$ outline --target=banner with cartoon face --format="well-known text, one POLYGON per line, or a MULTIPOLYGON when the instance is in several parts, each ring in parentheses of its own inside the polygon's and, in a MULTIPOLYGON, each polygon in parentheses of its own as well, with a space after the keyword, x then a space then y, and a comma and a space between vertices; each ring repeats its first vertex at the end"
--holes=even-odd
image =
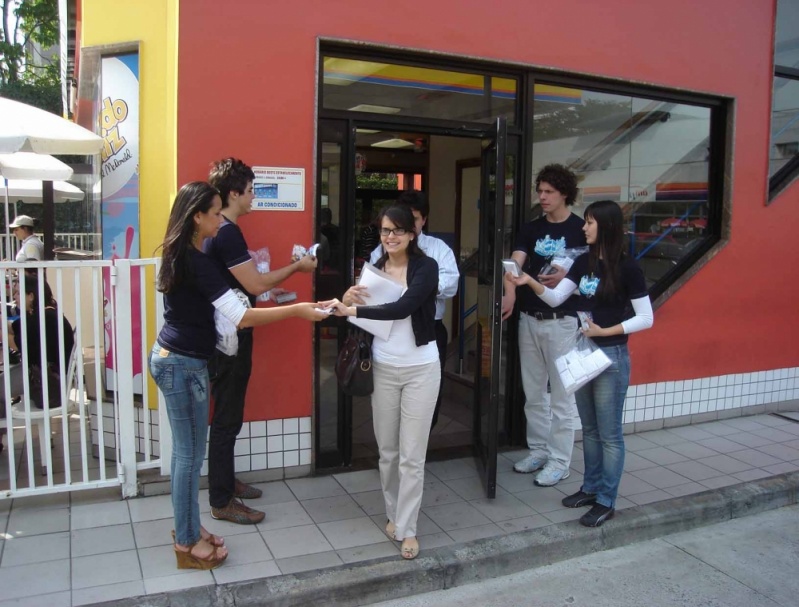
MULTIPOLYGON (((104 57, 101 62, 101 93, 99 119, 100 134, 105 139, 101 153, 102 227, 103 259, 140 258, 139 241, 140 230, 139 217, 140 200, 139 187, 139 55, 136 52, 104 57)), ((141 320, 137 305, 140 286, 138 276, 134 274, 132 284, 133 334, 130 342, 122 336, 117 336, 117 340, 133 344, 134 388, 138 394, 142 390, 141 345, 141 320)), ((107 385, 113 389, 114 354, 111 333, 110 314, 106 314, 106 351, 107 385)), ((108 277, 104 277, 105 300, 112 301, 108 277)))

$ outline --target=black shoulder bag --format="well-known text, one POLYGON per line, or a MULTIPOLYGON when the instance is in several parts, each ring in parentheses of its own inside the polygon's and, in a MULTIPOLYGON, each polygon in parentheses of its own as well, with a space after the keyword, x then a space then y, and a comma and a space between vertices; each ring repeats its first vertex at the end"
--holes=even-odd
POLYGON ((343 392, 350 396, 367 396, 372 394, 373 390, 372 362, 371 351, 371 335, 361 329, 352 326, 345 341, 338 355, 335 370, 338 381, 343 392))

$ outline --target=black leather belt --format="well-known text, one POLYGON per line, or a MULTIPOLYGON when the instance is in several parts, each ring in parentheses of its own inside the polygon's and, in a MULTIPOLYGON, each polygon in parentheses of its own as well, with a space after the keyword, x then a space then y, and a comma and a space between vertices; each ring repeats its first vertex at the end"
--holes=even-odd
POLYGON ((551 312, 521 312, 537 320, 548 320, 561 319, 574 316, 575 315, 567 313, 561 312, 551 312))

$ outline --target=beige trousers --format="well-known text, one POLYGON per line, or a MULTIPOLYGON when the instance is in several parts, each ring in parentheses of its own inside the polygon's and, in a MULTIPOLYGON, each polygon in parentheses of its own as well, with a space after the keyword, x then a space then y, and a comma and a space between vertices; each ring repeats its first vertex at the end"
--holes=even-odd
POLYGON ((427 364, 403 367, 374 363, 373 368, 374 390, 372 397, 373 424, 379 451, 379 468, 387 518, 396 525, 395 537, 399 540, 416 536, 416 526, 422 498, 426 452, 432 418, 438 393, 441 375, 440 361, 436 361, 427 364))

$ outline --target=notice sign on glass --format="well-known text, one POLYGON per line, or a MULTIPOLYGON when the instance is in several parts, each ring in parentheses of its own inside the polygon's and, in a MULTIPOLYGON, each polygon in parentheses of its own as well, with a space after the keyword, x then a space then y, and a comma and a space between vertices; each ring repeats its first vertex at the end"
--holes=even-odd
POLYGON ((257 167, 257 166, 252 168, 256 178, 253 180, 254 198, 252 205, 252 210, 277 211, 304 211, 304 168, 257 167))

